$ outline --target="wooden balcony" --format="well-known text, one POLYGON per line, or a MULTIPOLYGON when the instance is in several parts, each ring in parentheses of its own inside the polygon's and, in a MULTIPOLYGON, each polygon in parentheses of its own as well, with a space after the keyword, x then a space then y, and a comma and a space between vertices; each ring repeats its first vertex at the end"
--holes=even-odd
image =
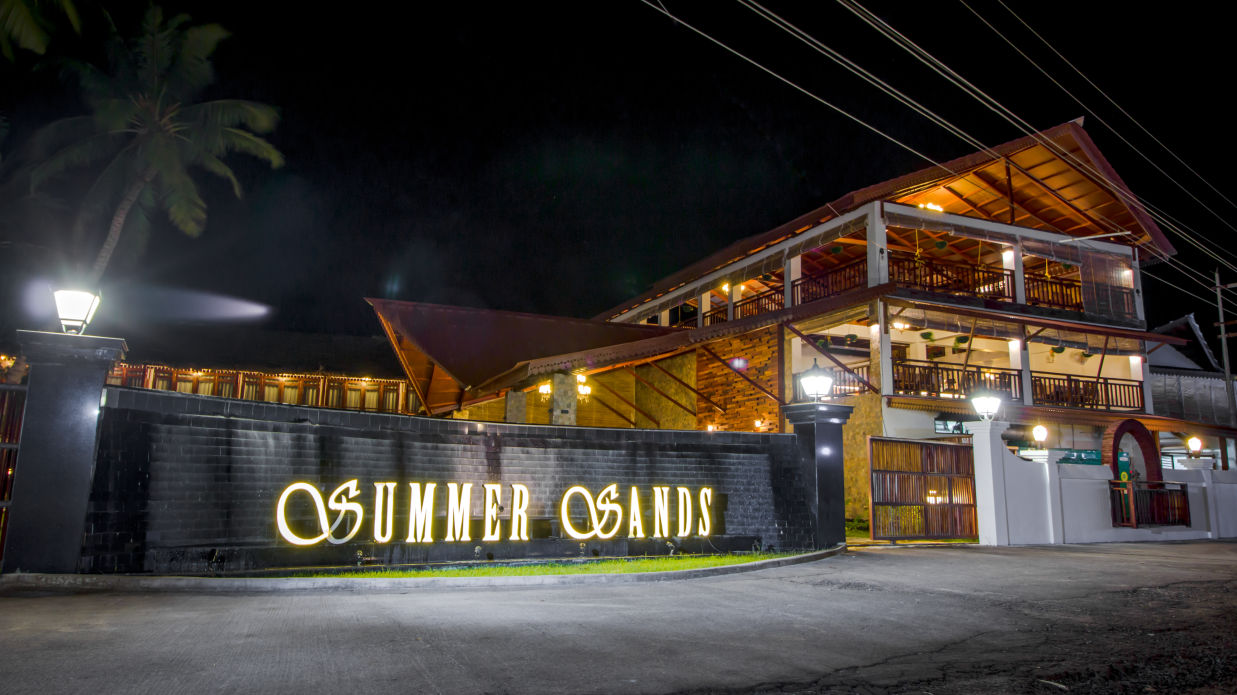
POLYGON ((959 365, 917 360, 900 360, 893 363, 894 390, 898 395, 921 396, 937 398, 964 398, 977 388, 983 387, 1004 394, 1006 401, 1022 401, 1021 375, 1019 370, 1001 368, 959 365))
POLYGON ((868 283, 867 264, 866 259, 860 259, 825 272, 802 277, 792 283, 792 293, 794 304, 799 305, 859 288, 866 287, 868 283))
POLYGON ((1134 380, 1115 379, 1104 377, 1085 377, 1065 374, 1037 373, 1031 376, 1033 401, 1035 405, 1042 405, 1105 410, 1115 410, 1144 411, 1144 404, 1142 383, 1134 380))
MULTIPOLYGON (((858 395, 868 391, 867 383, 871 383, 868 364, 849 366, 849 373, 841 369, 832 369, 832 375, 834 380, 831 390, 830 397, 834 399, 858 395)), ((794 401, 798 403, 809 399, 803 391, 797 374, 793 380, 795 392, 794 401)))
POLYGON ((947 262, 928 257, 916 257, 904 254, 889 254, 889 276, 891 281, 901 286, 946 294, 1014 301, 1014 284, 1013 271, 1002 268, 947 262))

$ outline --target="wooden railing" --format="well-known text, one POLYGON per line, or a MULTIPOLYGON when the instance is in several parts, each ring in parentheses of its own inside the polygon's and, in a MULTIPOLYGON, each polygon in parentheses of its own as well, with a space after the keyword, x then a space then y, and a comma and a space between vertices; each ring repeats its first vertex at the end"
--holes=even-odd
POLYGON ((928 291, 1013 301, 1014 297, 1013 271, 1002 268, 947 262, 925 257, 918 258, 902 254, 891 254, 889 261, 889 276, 891 281, 899 285, 928 291))
POLYGON ((784 292, 779 288, 767 290, 735 303, 734 308, 734 318, 739 319, 782 309, 784 305, 784 292))
POLYGON ((1044 306, 1079 311, 1084 311, 1080 282, 1055 278, 1047 278, 1034 276, 1029 274, 1024 277, 1027 304, 1031 305, 1044 306))
POLYGON ((1131 480, 1127 481, 1109 481, 1110 505, 1113 526, 1137 528, 1141 526, 1189 526, 1191 521, 1187 485, 1183 483, 1173 483, 1131 480))
POLYGON ((965 367, 955 364, 916 360, 900 360, 893 363, 893 376, 895 393, 906 395, 945 398, 963 398, 977 388, 981 387, 1002 393, 1008 401, 1022 401, 1021 372, 1015 369, 988 367, 965 367))
POLYGON ((824 272, 802 277, 792 283, 792 291, 793 301, 796 306, 858 288, 866 287, 868 282, 866 259, 860 259, 824 272))
POLYGON ((703 317, 703 326, 708 326, 723 323, 727 321, 727 307, 724 306, 705 313, 703 317))
POLYGON ((1040 374, 1031 374, 1033 404, 1107 410, 1126 410, 1143 411, 1144 407, 1142 382, 1138 381, 1100 377, 1084 377, 1062 374, 1040 374))

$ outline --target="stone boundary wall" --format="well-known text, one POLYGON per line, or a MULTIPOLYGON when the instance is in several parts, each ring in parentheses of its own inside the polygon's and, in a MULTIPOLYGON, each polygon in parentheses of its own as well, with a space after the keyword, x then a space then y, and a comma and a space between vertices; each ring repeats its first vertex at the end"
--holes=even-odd
MULTIPOLYGON (((651 486, 713 487, 713 534, 707 539, 689 538, 681 543, 688 550, 750 549, 754 543, 776 548, 811 548, 815 522, 806 497, 814 485, 811 464, 801 464, 794 435, 616 429, 503 424, 355 412, 222 399, 166 392, 108 387, 101 418, 95 471, 79 570, 89 572, 240 572, 303 566, 410 563, 457 560, 667 553, 666 540, 625 541, 626 519, 616 539, 580 541, 564 537, 557 521, 559 500, 568 486, 583 485, 595 495, 608 484, 617 482, 625 510, 630 485, 640 487, 646 532, 651 534, 651 486), (293 482, 309 482, 327 496, 338 485, 357 478, 366 515, 358 535, 346 544, 297 547, 279 537, 275 511, 280 493, 293 482), (530 491, 530 542, 481 542, 482 483, 503 483, 501 504, 510 505, 510 483, 526 484, 530 491), (406 543, 409 482, 439 483, 434 544, 406 543), (472 483, 472 542, 441 543, 447 482, 472 483), (396 481, 394 538, 386 544, 375 543, 373 529, 374 482, 396 481)), ((311 510, 302 515, 317 527, 311 510)))

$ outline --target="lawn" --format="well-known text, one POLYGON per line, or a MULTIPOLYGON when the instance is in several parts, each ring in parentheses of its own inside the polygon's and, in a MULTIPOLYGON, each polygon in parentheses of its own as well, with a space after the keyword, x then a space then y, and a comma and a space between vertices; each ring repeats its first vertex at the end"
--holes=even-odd
POLYGON ((557 562, 509 564, 470 564, 402 570, 388 569, 361 569, 354 571, 323 573, 308 573, 300 576, 328 578, 401 578, 533 576, 540 575, 642 573, 708 568, 735 565, 793 556, 800 553, 756 553, 717 555, 693 555, 557 562))

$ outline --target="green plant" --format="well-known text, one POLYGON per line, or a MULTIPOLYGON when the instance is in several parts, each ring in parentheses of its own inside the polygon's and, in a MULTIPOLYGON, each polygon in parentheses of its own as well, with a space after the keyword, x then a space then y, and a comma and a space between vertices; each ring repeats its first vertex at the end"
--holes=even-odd
POLYGON ((921 338, 927 341, 931 341, 934 340, 934 336, 933 332, 929 331, 924 331, 919 334, 921 338))

